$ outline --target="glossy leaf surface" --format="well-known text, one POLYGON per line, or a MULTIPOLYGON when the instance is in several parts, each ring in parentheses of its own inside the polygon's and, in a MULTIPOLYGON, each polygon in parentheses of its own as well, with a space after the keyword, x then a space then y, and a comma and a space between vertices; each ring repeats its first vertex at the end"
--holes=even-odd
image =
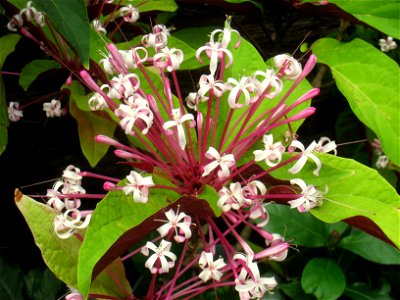
POLYGON ((318 56, 318 62, 326 64, 330 67, 338 88, 347 99, 353 111, 360 120, 368 127, 373 130, 380 140, 385 153, 393 163, 400 166, 400 114, 399 101, 400 87, 399 83, 400 79, 400 70, 397 63, 371 45, 359 39, 355 39, 348 43, 343 43, 331 38, 323 38, 313 44, 312 51, 318 56))
POLYGON ((309 261, 305 267, 303 271, 301 280, 301 284, 303 288, 306 293, 315 295, 318 300, 333 300, 338 298, 343 292, 345 288, 345 276, 335 261, 329 259, 319 258, 314 258, 309 261))
MULTIPOLYGON (((398 222, 400 215, 399 216, 400 199, 394 188, 383 178, 379 175, 377 171, 367 167, 353 160, 342 158, 327 154, 319 154, 322 164, 322 168, 319 176, 314 176, 313 171, 316 165, 311 161, 307 163, 301 172, 295 175, 295 177, 303 179, 307 184, 312 184, 324 192, 326 184, 329 190, 326 196, 322 206, 312 209, 311 213, 319 219, 328 223, 333 223, 353 217, 358 216, 362 216, 372 220, 395 245, 400 246, 400 238, 398 222), (369 187, 373 184, 374 188, 369 187)), ((293 175, 288 172, 286 167, 275 171, 271 175, 281 179, 293 179, 293 175)), ((359 220, 360 224, 356 222, 351 224, 357 226, 362 225, 363 220, 359 220)), ((368 228, 374 232, 375 228, 368 228)))
POLYGON ((47 16, 64 38, 69 42, 72 47, 76 51, 81 62, 87 67, 89 62, 89 50, 90 36, 89 21, 86 8, 86 4, 84 0, 33 0, 39 10, 45 12, 47 16))

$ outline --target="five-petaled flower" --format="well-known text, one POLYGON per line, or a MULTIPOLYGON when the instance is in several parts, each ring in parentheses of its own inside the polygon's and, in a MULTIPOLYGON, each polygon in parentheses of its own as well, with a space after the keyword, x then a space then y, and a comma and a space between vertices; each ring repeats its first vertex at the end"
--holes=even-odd
POLYGON ((46 113, 46 116, 49 117, 53 118, 54 117, 60 117, 63 111, 61 107, 61 103, 59 100, 55 99, 54 98, 51 102, 47 103, 43 103, 43 109, 46 113))
POLYGON ((190 114, 181 115, 181 113, 180 109, 174 109, 172 110, 173 120, 168 121, 163 124, 163 128, 166 132, 168 134, 173 134, 173 131, 169 128, 174 127, 176 127, 178 138, 179 144, 182 150, 184 150, 186 145, 186 138, 184 129, 182 123, 186 121, 191 121, 189 126, 193 127, 195 124, 194 119, 194 115, 190 114))
POLYGON ((279 142, 274 143, 273 140, 273 136, 274 135, 270 134, 268 135, 264 135, 263 137, 263 141, 265 148, 265 150, 256 150, 252 153, 255 155, 255 160, 256 162, 264 160, 266 164, 270 167, 273 167, 279 164, 282 158, 282 155, 285 151, 285 147, 279 142))
POLYGON ((307 185, 301 178, 296 178, 289 181, 293 185, 298 185, 301 189, 301 195, 298 199, 288 201, 288 204, 290 204, 291 208, 296 208, 300 212, 307 212, 311 209, 322 204, 324 196, 327 192, 327 189, 323 192, 316 189, 314 185, 307 185))
POLYGON ((203 271, 199 274, 199 278, 205 282, 211 279, 218 281, 220 280, 223 274, 220 270, 226 266, 225 262, 224 262, 223 258, 220 258, 214 261, 213 259, 213 255, 211 252, 207 252, 203 251, 200 257, 199 261, 199 265, 202 270, 203 268, 203 271))
POLYGON ((297 148, 301 150, 300 154, 299 155, 300 157, 298 161, 288 170, 290 173, 295 174, 299 172, 304 166, 309 158, 310 158, 316 163, 317 167, 313 172, 314 175, 318 176, 320 170, 322 166, 320 159, 312 153, 316 148, 319 145, 314 141, 305 149, 304 145, 300 142, 298 140, 294 140, 290 145, 289 149, 297 148))
POLYGON ((213 161, 208 164, 204 167, 204 171, 202 175, 203 177, 208 175, 215 169, 219 166, 222 169, 218 171, 218 177, 221 179, 229 176, 230 174, 230 168, 234 166, 235 166, 235 160, 233 154, 228 154, 221 156, 220 155, 216 149, 212 147, 210 147, 206 153, 205 155, 209 160, 214 159, 213 161))
POLYGON ((155 185, 152 179, 152 176, 144 177, 142 177, 139 173, 135 171, 131 171, 129 175, 125 178, 127 179, 129 183, 125 186, 122 189, 126 196, 127 195, 132 193, 134 202, 138 202, 145 203, 148 201, 149 192, 149 188, 154 186, 155 185))
POLYGON ((8 110, 8 114, 10 121, 15 122, 19 121, 23 116, 23 111, 19 109, 19 103, 17 102, 10 102, 9 105, 8 110))
POLYGON ((191 217, 182 212, 178 213, 180 214, 174 212, 172 208, 165 213, 167 220, 159 220, 166 223, 157 229, 161 237, 164 237, 174 229, 175 233, 174 240, 180 243, 190 238, 192 233, 190 229, 191 223, 191 217))
POLYGON ((177 256, 170 251, 172 243, 163 239, 158 247, 153 243, 148 241, 145 246, 141 249, 141 253, 148 257, 149 253, 149 249, 154 252, 145 263, 145 267, 149 269, 153 275, 154 274, 158 273, 160 274, 169 272, 169 269, 174 267, 177 256))

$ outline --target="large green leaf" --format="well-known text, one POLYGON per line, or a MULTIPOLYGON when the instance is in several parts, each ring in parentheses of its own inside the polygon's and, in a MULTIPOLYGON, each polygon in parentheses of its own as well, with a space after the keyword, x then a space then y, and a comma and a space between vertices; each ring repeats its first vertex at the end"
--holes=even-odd
POLYGON ((323 38, 314 43, 312 47, 313 52, 317 55, 319 62, 326 64, 330 67, 338 88, 347 99, 353 111, 362 122, 368 127, 375 132, 382 144, 385 153, 393 163, 400 166, 400 100, 399 102, 400 87, 399 83, 400 77, 399 67, 396 62, 369 44, 359 39, 355 39, 348 43, 343 43, 331 38, 323 38))
MULTIPOLYGON (((7 105, 5 97, 5 89, 1 74, 0 75, 0 155, 4 151, 8 142, 8 133, 7 128, 9 125, 9 121, 7 109, 7 105)), ((20 35, 16 34, 11 34, 0 37, 0 72, 7 57, 10 53, 14 51, 16 45, 21 37, 20 35)))
MULTIPOLYGON (((179 195, 171 190, 154 188, 150 190, 149 199, 147 203, 135 203, 131 195, 126 195, 121 191, 117 191, 109 192, 105 198, 98 204, 92 216, 91 222, 86 233, 85 238, 80 251, 78 267, 78 279, 79 289, 82 294, 87 296, 93 272, 97 273, 94 266, 99 267, 98 263, 111 247, 116 254, 110 254, 118 257, 124 251, 142 239, 160 224, 153 220, 158 218, 153 215, 160 213, 158 219, 162 219, 162 209, 166 207, 178 199, 179 195)), ((159 178, 153 177, 155 184, 159 183, 159 178)))
POLYGON ((354 231, 351 235, 347 236, 340 241, 339 246, 355 253, 363 257, 368 260, 381 264, 387 264, 391 265, 396 264, 400 264, 400 251, 392 246, 364 232, 360 231, 354 231))
MULTIPOLYGON (((400 210, 400 198, 393 187, 373 169, 365 166, 353 160, 342 158, 327 154, 319 154, 322 164, 322 168, 319 176, 314 176, 313 173, 315 166, 312 162, 308 162, 300 173, 296 174, 295 177, 301 178, 308 184, 313 184, 323 191, 326 185, 329 190, 324 201, 322 206, 312 209, 311 213, 319 219, 328 223, 333 223, 353 217, 358 216, 363 216, 373 221, 396 246, 400 247, 400 230, 399 226, 400 210)), ((290 165, 272 172, 272 176, 282 179, 292 179, 294 176, 287 171, 290 165)))
POLYGON ((70 44, 75 50, 81 62, 87 67, 89 66, 89 52, 90 36, 89 21, 86 8, 86 4, 84 0, 34 0, 35 3, 38 9, 46 13, 50 20, 60 33, 70 44))
POLYGON ((400 40, 400 31, 399 27, 400 17, 400 1, 396 0, 371 0, 367 1, 353 0, 330 0, 329 3, 333 3, 340 7, 340 8, 356 17, 356 18, 381 31, 400 40))
POLYGON ((80 143, 82 151, 90 164, 93 167, 101 160, 108 151, 109 145, 101 144, 95 141, 95 137, 100 134, 112 137, 116 128, 116 124, 107 118, 109 117, 103 112, 88 112, 80 110, 74 100, 71 93, 70 102, 70 113, 76 120, 78 124, 78 130, 80 143))
POLYGON ((345 280, 345 276, 335 261, 329 259, 319 258, 314 258, 309 261, 305 267, 303 271, 301 280, 301 284, 306 293, 310 294, 314 294, 318 300, 333 300, 338 298, 343 292, 345 288, 346 281, 345 280))
POLYGON ((61 68, 60 64, 58 62, 51 60, 35 60, 24 66, 24 67, 21 71, 21 73, 19 79, 19 85, 26 91, 34 80, 42 73, 49 70, 57 68, 61 68))
POLYGON ((33 300, 52 299, 57 299, 57 294, 59 293, 63 286, 62 282, 58 280, 52 272, 48 269, 42 270, 38 268, 32 270, 27 274, 25 275, 24 279, 26 286, 26 291, 28 295, 29 299, 33 300))
MULTIPOLYGON (((24 195, 20 192, 16 190, 15 201, 17 206, 23 215, 34 237, 36 245, 40 248, 44 261, 52 272, 69 286, 77 288, 77 272, 78 254, 81 243, 77 238, 73 237, 66 239, 60 239, 53 230, 53 226, 54 219, 57 214, 53 209, 24 195)), ((92 285, 90 291, 92 293, 110 295, 108 296, 126 297, 128 291, 130 294, 130 288, 129 284, 125 278, 123 267, 121 261, 116 261, 108 270, 104 271, 92 285), (124 294, 117 285, 122 284, 127 292, 124 294), (113 278, 117 278, 119 282, 117 284, 113 278), (111 271, 113 275, 106 273, 111 271)))
POLYGON ((330 224, 325 223, 319 220, 311 214, 301 214, 296 210, 284 205, 273 204, 266 206, 266 208, 271 219, 265 227, 267 231, 281 234, 283 236, 288 240, 292 240, 295 245, 310 247, 317 247, 328 246, 330 237, 331 234, 336 231, 340 234, 348 225, 344 223, 330 224))

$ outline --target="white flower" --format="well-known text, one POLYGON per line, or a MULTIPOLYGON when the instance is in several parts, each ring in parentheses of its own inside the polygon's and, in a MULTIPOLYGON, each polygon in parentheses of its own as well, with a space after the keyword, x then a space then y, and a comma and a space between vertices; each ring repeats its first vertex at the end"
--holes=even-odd
POLYGON ((230 176, 230 172, 229 168, 233 167, 235 164, 235 160, 233 154, 228 154, 221 157, 217 150, 213 147, 209 147, 209 148, 205 155, 207 159, 214 159, 213 161, 208 164, 204 167, 204 171, 202 175, 202 177, 209 175, 212 171, 218 167, 222 168, 221 169, 218 173, 218 177, 220 178, 224 178, 230 176))
POLYGON ((60 117, 62 113, 61 104, 60 100, 54 99, 49 102, 43 103, 43 109, 46 113, 46 116, 51 118, 56 117, 60 117))
POLYGON ((211 42, 206 43, 206 45, 199 48, 196 52, 196 56, 199 62, 202 63, 202 60, 200 56, 201 52, 205 51, 207 55, 210 59, 210 69, 211 75, 213 75, 214 76, 217 69, 218 63, 218 61, 223 59, 224 56, 227 56, 228 60, 226 64, 225 63, 225 68, 227 68, 231 65, 233 61, 233 57, 231 52, 220 44, 219 42, 215 42, 209 41, 211 42))
POLYGON ((249 218, 254 220, 257 219, 261 219, 261 222, 257 223, 257 227, 262 227, 266 225, 269 220, 269 216, 267 211, 264 207, 261 200, 253 199, 250 196, 265 195, 268 190, 262 182, 257 180, 253 180, 246 185, 242 189, 242 195, 244 199, 246 204, 252 204, 252 207, 249 209, 250 213, 249 218))
POLYGON ((283 71, 285 75, 285 78, 289 80, 296 80, 301 75, 302 71, 302 67, 300 63, 295 59, 293 57, 286 54, 282 54, 274 57, 274 62, 275 64, 279 69, 284 68, 283 71))
POLYGON ((92 25, 94 29, 97 33, 101 33, 105 35, 106 35, 107 31, 106 30, 102 25, 100 20, 96 19, 95 18, 92 22, 92 25))
POLYGON ((23 111, 19 109, 19 103, 17 102, 10 102, 9 105, 8 110, 8 114, 10 121, 15 122, 19 121, 23 116, 23 111))
POLYGON ((315 148, 319 145, 314 141, 309 145, 307 149, 305 149, 304 145, 300 142, 296 140, 295 140, 290 144, 290 148, 294 147, 300 149, 301 151, 300 157, 298 161, 288 170, 290 173, 295 174, 299 172, 303 168, 306 163, 308 158, 310 158, 316 163, 317 167, 313 172, 314 175, 318 176, 320 170, 322 166, 321 162, 318 157, 311 153, 317 149, 315 148))
POLYGON ((54 220, 54 229, 58 237, 62 239, 66 239, 70 237, 79 229, 83 229, 87 227, 90 221, 91 216, 90 214, 86 216, 84 222, 81 221, 82 215, 80 211, 76 209, 69 209, 62 214, 56 216, 54 220))
POLYGON ((337 149, 336 151, 337 146, 335 142, 336 141, 332 141, 327 137, 321 137, 316 146, 315 151, 319 152, 326 153, 333 151, 334 155, 337 155, 337 149))
POLYGON ((121 8, 120 11, 120 16, 123 17, 124 21, 131 23, 135 23, 139 18, 140 17, 138 9, 130 4, 128 4, 128 5, 121 8))
MULTIPOLYGON (((277 244, 285 242, 284 238, 281 235, 274 233, 272 235, 272 240, 270 240, 266 239, 265 241, 267 246, 271 247, 277 244)), ((271 260, 278 261, 280 262, 285 260, 287 256, 289 248, 286 248, 280 252, 274 254, 269 256, 270 261, 271 260)))
POLYGON ((257 88, 254 82, 253 78, 243 76, 239 82, 233 78, 228 78, 226 86, 230 91, 228 98, 228 103, 231 108, 241 108, 250 104, 254 102, 258 99, 258 95, 251 97, 250 93, 255 92, 257 88), (239 98, 240 100, 242 94, 244 97, 244 104, 239 103, 239 98))
POLYGON ((115 98, 120 99, 124 97, 127 98, 131 96, 136 92, 140 85, 140 81, 139 77, 135 74, 131 74, 124 75, 126 74, 118 74, 118 76, 117 77, 113 77, 110 81, 111 88, 109 90, 108 96, 111 98, 115 98))
POLYGON ((7 25, 7 29, 14 32, 17 32, 17 28, 23 26, 23 20, 20 14, 15 14, 8 23, 7 25))
POLYGON ((26 8, 21 9, 20 13, 21 17, 24 13, 26 18, 29 22, 32 22, 33 19, 39 26, 44 27, 45 25, 44 17, 43 13, 37 11, 32 5, 32 1, 28 1, 27 4, 26 8))
POLYGON ((199 99, 197 93, 193 92, 190 92, 186 98, 185 98, 187 105, 189 108, 195 110, 193 111, 197 111, 198 99, 199 99))
POLYGON ((141 64, 146 61, 148 57, 148 53, 146 49, 143 47, 136 47, 129 50, 119 50, 119 54, 120 54, 125 65, 128 69, 135 69, 137 68, 139 64, 141 64), (143 53, 142 57, 140 56, 141 52, 143 53))
POLYGON ((149 34, 143 36, 142 40, 142 44, 146 47, 152 47, 156 49, 160 49, 165 47, 167 45, 168 41, 168 36, 169 38, 171 28, 168 28, 164 25, 160 24, 153 26, 153 32, 149 34))
POLYGON ((141 120, 142 123, 138 122, 142 127, 142 133, 146 134, 151 127, 153 123, 154 116, 149 106, 148 101, 137 94, 129 97, 128 98, 127 104, 122 104, 115 110, 115 114, 120 120, 120 126, 124 129, 126 134, 134 135, 134 131, 133 128, 137 121, 141 120))
POLYGON ((100 94, 96 92, 88 99, 89 108, 94 111, 98 110, 102 110, 108 107, 107 103, 103 96, 100 94))
POLYGON ((274 98, 281 92, 283 88, 283 84, 280 78, 276 76, 274 70, 270 69, 267 69, 266 72, 261 71, 257 71, 253 74, 254 80, 255 78, 254 83, 255 83, 257 87, 258 93, 260 95, 264 94, 267 89, 270 89, 267 91, 269 92, 264 95, 265 97, 270 99, 274 98), (262 76, 261 81, 257 78, 262 76))
POLYGON ((129 175, 126 177, 129 183, 125 186, 123 188, 123 192, 127 195, 132 193, 134 202, 139 202, 144 203, 148 202, 149 188, 155 185, 152 179, 152 176, 144 177, 142 177, 139 173, 135 171, 131 171, 129 175))
POLYGON ((379 45, 381 49, 381 51, 386 52, 387 52, 396 48, 397 46, 396 42, 393 39, 393 37, 389 36, 388 35, 387 39, 380 39, 379 41, 379 45))
POLYGON ((231 18, 229 16, 225 22, 225 25, 223 30, 219 29, 217 29, 211 32, 210 36, 210 40, 213 44, 214 42, 214 38, 216 38, 216 42, 220 42, 221 46, 221 47, 226 48, 228 47, 231 40, 231 34, 235 32, 238 36, 240 41, 240 35, 238 31, 233 29, 232 28, 230 24, 231 18))
POLYGON ((173 120, 168 121, 163 124, 163 128, 168 134, 172 134, 171 127, 176 127, 177 129, 179 144, 182 150, 184 150, 186 145, 186 138, 184 129, 182 123, 186 121, 191 121, 191 123, 194 123, 194 116, 191 114, 186 114, 181 116, 181 114, 180 109, 173 109, 172 112, 173 116, 173 120))
POLYGON ((169 49, 168 47, 163 47, 160 52, 154 55, 153 59, 153 63, 155 67, 162 69, 167 69, 167 71, 171 72, 174 70, 178 70, 180 66, 180 65, 183 61, 183 51, 179 49, 173 48, 169 49))
POLYGON ((204 74, 200 76, 198 87, 199 85, 198 95, 202 102, 206 102, 209 98, 208 95, 211 89, 213 93, 216 97, 221 97, 225 91, 226 90, 226 86, 219 80, 215 80, 213 74, 207 75, 204 74))
POLYGON ((291 208, 296 208, 300 212, 308 212, 312 208, 322 205, 324 194, 327 193, 327 189, 323 192, 318 190, 312 185, 307 185, 301 178, 296 178, 289 181, 293 185, 298 185, 301 189, 301 193, 300 197, 294 200, 287 201, 291 208))
POLYGON ((56 181, 56 183, 54 184, 52 189, 48 189, 47 192, 46 197, 50 199, 47 201, 47 205, 51 206, 52 207, 56 210, 60 212, 65 208, 65 206, 64 201, 59 198, 59 197, 61 194, 58 190, 64 185, 63 181, 56 181))
POLYGON ((381 169, 385 169, 387 166, 389 162, 389 160, 387 156, 385 155, 379 155, 379 156, 375 164, 376 168, 381 169))
POLYGON ((169 269, 174 267, 177 256, 170 251, 172 243, 165 240, 161 240, 159 247, 157 247, 151 242, 147 242, 145 246, 143 247, 141 251, 145 256, 149 256, 149 249, 154 252, 145 263, 145 267, 149 269, 152 274, 158 273, 160 274, 169 272, 169 269), (160 266, 156 266, 157 261, 159 262, 160 266))
POLYGON ((237 183, 232 183, 230 184, 229 189, 225 187, 222 188, 218 193, 220 197, 218 201, 217 202, 217 206, 221 208, 224 212, 226 212, 232 209, 237 210, 245 203, 245 200, 242 194, 242 191, 240 183, 236 182, 237 183))
POLYGON ((252 275, 245 278, 243 276, 239 276, 239 283, 236 284, 235 288, 239 293, 241 299, 252 299, 257 298, 261 299, 266 292, 270 292, 275 286, 276 288, 277 283, 274 277, 261 277, 260 272, 256 263, 248 263, 247 266, 250 271, 251 271, 252 275))
POLYGON ((191 232, 190 228, 191 224, 191 217, 182 212, 178 214, 173 211, 173 209, 169 209, 165 214, 167 220, 160 220, 166 223, 157 229, 161 237, 165 237, 172 229, 175 231, 175 235, 174 239, 178 242, 182 242, 187 239, 191 238, 191 232))
POLYGON ((199 260, 199 265, 202 270, 203 268, 203 271, 199 274, 199 278, 205 282, 211 279, 218 281, 220 280, 223 274, 220 270, 226 266, 226 265, 221 257, 215 261, 213 259, 213 254, 209 252, 205 252, 203 251, 199 260))
POLYGON ((63 171, 63 175, 62 176, 65 182, 74 185, 81 185, 82 176, 80 174, 80 169, 72 165, 70 165, 63 171))
POLYGON ((282 158, 282 154, 284 153, 285 149, 285 147, 279 142, 273 143, 273 135, 271 134, 269 135, 264 135, 263 137, 263 141, 265 148, 265 150, 256 150, 252 153, 255 155, 255 161, 257 162, 263 160, 264 160, 266 164, 270 167, 273 167, 279 164, 282 158))

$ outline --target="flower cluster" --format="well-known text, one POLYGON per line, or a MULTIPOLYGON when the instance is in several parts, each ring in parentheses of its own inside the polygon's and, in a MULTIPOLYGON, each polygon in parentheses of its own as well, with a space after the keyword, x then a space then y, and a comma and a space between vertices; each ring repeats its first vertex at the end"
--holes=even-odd
POLYGON ((379 45, 382 52, 387 52, 396 48, 397 48, 397 44, 396 43, 393 39, 393 37, 389 36, 385 39, 380 39, 379 41, 379 45))
POLYGON ((35 23, 37 25, 41 27, 43 27, 46 25, 43 13, 38 11, 37 9, 32 6, 32 1, 28 1, 27 4, 26 8, 21 9, 19 13, 14 15, 7 25, 8 30, 16 32, 18 28, 23 26, 24 24, 24 17, 27 22, 31 23, 35 23))
POLYGON ((47 190, 47 194, 46 197, 48 198, 47 205, 51 206, 58 214, 54 220, 54 230, 59 238, 66 239, 74 235, 78 229, 82 229, 87 227, 90 221, 91 216, 91 212, 79 210, 81 203, 80 197, 86 193, 84 189, 82 188, 81 183, 82 176, 80 174, 80 169, 70 165, 63 171, 62 180, 56 181, 52 189, 47 190))
MULTIPOLYGON (((312 69, 316 62, 315 56, 311 55, 303 68, 299 61, 288 55, 278 55, 273 59, 274 67, 255 71, 249 75, 226 75, 226 71, 235 63, 235 49, 240 46, 241 38, 237 31, 232 29, 228 19, 224 29, 213 31, 207 44, 197 50, 196 55, 200 63, 209 62, 209 73, 201 75, 196 88, 185 97, 180 88, 177 72, 184 61, 183 50, 167 47, 171 29, 157 24, 149 35, 142 36, 142 44, 128 50, 120 50, 113 44, 107 44, 108 55, 98 63, 103 66, 105 80, 101 82, 83 69, 79 74, 83 82, 94 91, 88 102, 91 110, 103 110, 118 122, 132 145, 125 145, 110 137, 98 135, 96 141, 116 147, 115 155, 128 160, 133 168, 123 181, 102 175, 83 172, 71 166, 64 172, 63 181, 58 181, 48 193, 48 204, 61 213, 55 220, 55 231, 62 238, 69 238, 79 229, 88 225, 90 212, 79 212, 80 198, 101 197, 106 196, 85 194, 80 185, 82 175, 104 180, 104 189, 109 193, 121 192, 139 206, 158 200, 152 190, 170 190, 191 201, 189 205, 176 204, 162 212, 163 218, 154 219, 159 236, 134 250, 127 257, 141 254, 148 257, 144 265, 153 276, 146 297, 164 299, 194 297, 207 291, 224 286, 234 286, 241 299, 262 298, 265 293, 272 293, 277 283, 275 278, 262 275, 265 268, 258 262, 265 260, 283 261, 287 256, 289 245, 280 235, 268 232, 264 227, 270 219, 265 203, 279 200, 304 213, 322 204, 327 188, 324 192, 298 178, 287 181, 285 194, 277 194, 272 183, 265 180, 266 175, 279 168, 286 168, 292 174, 298 174, 310 158, 317 165, 314 174, 318 175, 322 165, 317 152, 335 152, 336 144, 327 138, 312 142, 307 148, 295 138, 290 124, 314 113, 313 107, 298 108, 319 93, 318 89, 312 89, 290 103, 286 103, 292 92, 312 69), (238 230, 243 226, 248 227, 265 242, 265 248, 255 252, 238 230), (157 284, 157 277, 170 278, 166 284, 157 284), (206 189, 212 191, 204 200, 202 194, 206 189), (233 32, 237 38, 236 44, 231 46, 233 32), (283 93, 285 84, 291 85, 288 91, 283 93), (182 276, 189 279, 176 283, 182 276)), ((130 20, 135 18, 135 11, 127 8, 120 14, 130 20)))

